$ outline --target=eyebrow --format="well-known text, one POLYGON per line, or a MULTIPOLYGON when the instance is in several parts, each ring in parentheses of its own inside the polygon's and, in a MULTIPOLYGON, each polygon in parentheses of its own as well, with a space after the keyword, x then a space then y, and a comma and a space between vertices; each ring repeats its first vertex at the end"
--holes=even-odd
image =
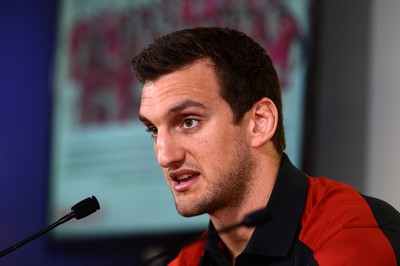
MULTIPOLYGON (((204 104, 191 100, 186 100, 177 104, 171 108, 167 111, 166 116, 170 116, 181 111, 191 107, 199 107, 204 109, 208 109, 204 104)), ((139 114, 139 119, 143 122, 150 122, 147 118, 139 114)))
POLYGON ((205 109, 207 109, 207 107, 203 104, 202 103, 191 100, 186 100, 179 103, 173 107, 168 110, 167 114, 168 116, 181 111, 188 108, 193 107, 199 107, 205 109))

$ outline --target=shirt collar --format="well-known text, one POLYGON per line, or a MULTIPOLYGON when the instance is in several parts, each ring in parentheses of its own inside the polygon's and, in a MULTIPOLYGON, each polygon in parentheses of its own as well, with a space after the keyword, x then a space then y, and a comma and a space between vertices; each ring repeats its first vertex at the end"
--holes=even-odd
MULTIPOLYGON (((307 193, 308 183, 306 175, 296 168, 290 161, 287 155, 283 154, 278 176, 266 209, 269 215, 269 219, 266 223, 257 226, 250 240, 243 253, 250 253, 268 256, 284 256, 288 253, 291 246, 297 235, 300 228, 300 221, 307 193)), ((205 251, 217 251, 220 240, 216 234, 212 233, 215 229, 210 221, 209 230, 210 233, 207 239, 205 251)))

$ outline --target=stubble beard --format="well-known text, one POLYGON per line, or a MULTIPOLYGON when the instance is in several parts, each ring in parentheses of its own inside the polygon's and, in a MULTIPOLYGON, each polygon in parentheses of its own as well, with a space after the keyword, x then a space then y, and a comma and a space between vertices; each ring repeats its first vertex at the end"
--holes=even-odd
POLYGON ((207 213, 209 214, 232 207, 236 208, 244 203, 251 186, 251 175, 254 163, 251 157, 250 150, 242 134, 239 135, 235 142, 235 148, 236 156, 232 157, 232 158, 226 169, 220 169, 216 172, 220 174, 220 178, 209 184, 206 191, 199 197, 189 202, 185 200, 179 202, 175 199, 176 208, 179 214, 185 217, 191 217, 207 213))

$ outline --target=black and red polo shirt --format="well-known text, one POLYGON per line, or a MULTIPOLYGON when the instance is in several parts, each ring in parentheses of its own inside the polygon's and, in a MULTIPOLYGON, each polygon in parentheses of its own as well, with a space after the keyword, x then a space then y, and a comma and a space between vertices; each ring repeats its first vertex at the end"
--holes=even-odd
MULTIPOLYGON (((362 195, 354 189, 344 184, 324 178, 309 177, 294 167, 286 155, 284 154, 276 183, 266 208, 269 213, 269 219, 266 223, 257 226, 248 244, 244 250, 235 260, 235 266, 279 265, 383 265, 387 266, 400 264, 400 213, 388 204, 380 200, 362 195)), ((177 257, 168 265, 232 265, 229 254, 217 234, 208 234, 207 237, 183 248, 177 257)), ((216 232, 210 221, 208 232, 216 232)))

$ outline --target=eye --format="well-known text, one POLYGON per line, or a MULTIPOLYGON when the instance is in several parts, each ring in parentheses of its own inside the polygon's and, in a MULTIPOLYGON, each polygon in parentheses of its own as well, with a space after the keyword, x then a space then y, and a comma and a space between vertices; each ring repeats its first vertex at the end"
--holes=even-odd
POLYGON ((192 128, 197 126, 199 122, 198 120, 190 118, 191 119, 185 119, 183 122, 183 127, 186 128, 192 128))
POLYGON ((151 137, 154 138, 156 137, 158 133, 158 129, 154 126, 149 126, 148 128, 147 126, 146 132, 147 132, 151 133, 151 137))

